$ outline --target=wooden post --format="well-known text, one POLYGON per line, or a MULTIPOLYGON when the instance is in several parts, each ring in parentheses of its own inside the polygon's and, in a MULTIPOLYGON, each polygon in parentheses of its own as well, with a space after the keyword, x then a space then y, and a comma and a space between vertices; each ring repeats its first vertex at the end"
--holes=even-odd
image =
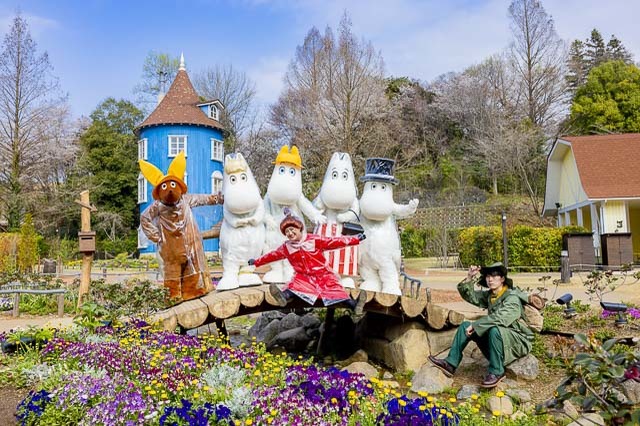
MULTIPOLYGON (((82 251, 83 256, 81 278, 79 291, 77 308, 80 308, 89 292, 89 288, 91 277, 91 269, 94 251, 82 251)), ((81 207, 81 233, 91 233, 91 211, 96 211, 95 207, 90 204, 89 191, 85 190, 80 193, 80 200, 75 200, 81 207)))

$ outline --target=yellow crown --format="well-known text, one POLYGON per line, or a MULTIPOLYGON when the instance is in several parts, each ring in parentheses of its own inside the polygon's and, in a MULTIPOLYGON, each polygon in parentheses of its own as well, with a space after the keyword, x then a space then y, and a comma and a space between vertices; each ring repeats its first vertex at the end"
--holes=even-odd
POLYGON ((303 168, 301 159, 298 148, 294 145, 291 149, 286 145, 282 146, 278 154, 274 163, 275 164, 287 163, 295 166, 299 168, 303 168))
POLYGON ((233 153, 227 155, 225 159, 224 168, 225 173, 230 174, 240 172, 246 172, 248 168, 248 164, 241 153, 233 153))

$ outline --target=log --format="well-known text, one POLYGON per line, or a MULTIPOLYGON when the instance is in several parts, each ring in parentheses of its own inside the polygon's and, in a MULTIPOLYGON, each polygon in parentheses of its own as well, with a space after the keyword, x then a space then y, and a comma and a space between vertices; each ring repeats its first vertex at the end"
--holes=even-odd
MULTIPOLYGON (((281 308, 272 296, 269 290, 269 285, 264 285, 256 288, 264 292, 264 299, 269 305, 274 306, 278 308, 281 308)), ((281 289, 284 288, 281 286, 277 286, 281 289)))
POLYGON ((449 310, 448 309, 433 303, 427 303, 426 307, 427 315, 427 321, 428 325, 434 329, 439 330, 443 329, 447 322, 449 310))
POLYGON ((376 292, 374 297, 375 301, 379 303, 381 306, 388 307, 392 306, 397 302, 398 298, 398 296, 393 294, 386 293, 376 292))
POLYGON ((361 291, 365 291, 367 295, 366 303, 368 303, 372 300, 374 299, 375 293, 370 291, 355 289, 345 289, 351 296, 356 301, 361 291))
POLYGON ((264 301, 265 297, 265 292, 256 288, 241 288, 230 292, 236 295, 240 298, 240 302, 244 307, 252 308, 260 305, 264 301))
POLYGON ((450 310, 448 314, 448 323, 454 326, 458 326, 465 320, 465 316, 464 314, 457 311, 451 310, 450 310))
POLYGON ((150 320, 151 324, 157 322, 161 324, 164 331, 174 332, 177 326, 177 319, 175 311, 173 309, 169 309, 157 313, 151 316, 150 320))
POLYGON ((404 296, 401 296, 400 301, 401 306, 404 313, 408 316, 412 318, 416 317, 420 315, 424 312, 426 304, 426 300, 423 300, 416 298, 404 296))
POLYGON ((240 297, 232 292, 222 292, 218 293, 210 293, 201 299, 208 307, 208 311, 217 319, 225 319, 234 316, 239 312, 240 304, 240 297))
POLYGON ((426 288, 417 290, 416 297, 401 296, 400 301, 401 306, 406 315, 412 318, 416 317, 423 314, 426 305, 429 299, 428 294, 426 288))
POLYGON ((186 329, 192 329, 200 326, 205 322, 209 314, 209 310, 206 304, 205 304, 199 299, 195 299, 180 304, 173 307, 177 317, 177 321, 179 325, 186 329))

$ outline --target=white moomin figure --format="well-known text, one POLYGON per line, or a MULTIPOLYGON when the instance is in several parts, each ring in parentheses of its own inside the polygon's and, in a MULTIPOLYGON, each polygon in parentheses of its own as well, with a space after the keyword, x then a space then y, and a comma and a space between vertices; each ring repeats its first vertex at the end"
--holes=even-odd
POLYGON ((381 158, 368 158, 365 165, 365 175, 360 179, 365 182, 362 196, 360 200, 361 223, 367 237, 360 245, 360 272, 363 282, 359 288, 365 290, 400 295, 399 274, 401 258, 400 241, 396 224, 396 220, 408 217, 415 213, 419 201, 415 199, 410 200, 409 204, 405 205, 396 204, 393 199, 393 186, 399 182, 392 176, 393 160, 381 158))
MULTIPOLYGON (((349 153, 335 152, 330 159, 318 197, 313 202, 314 206, 324 213, 327 219, 326 223, 316 226, 314 233, 323 236, 332 237, 341 236, 344 222, 359 220, 359 213, 356 183, 351 159, 349 153)), ((358 245, 325 252, 329 265, 334 271, 342 276, 341 283, 343 287, 355 288, 353 277, 358 275, 358 245)))
MULTIPOLYGON (((266 234, 266 250, 270 251, 275 249, 285 242, 285 236, 280 232, 279 225, 284 217, 284 209, 289 208, 293 214, 299 217, 303 214, 316 224, 326 223, 326 217, 312 205, 312 203, 302 194, 302 182, 301 175, 302 163, 298 149, 295 145, 290 149, 286 145, 281 148, 275 161, 275 165, 264 199, 266 234)), ((287 260, 270 263, 271 270, 263 276, 263 281, 269 283, 285 283, 290 281, 293 275, 293 269, 287 260)))
POLYGON ((223 205, 223 220, 220 232, 220 242, 223 270, 223 275, 215 290, 227 290, 245 286, 259 285, 263 283, 258 275, 253 272, 253 267, 247 266, 248 260, 258 258, 262 253, 265 241, 264 206, 258 185, 246 161, 241 153, 232 153, 225 156, 223 183, 223 195, 225 201, 223 205))

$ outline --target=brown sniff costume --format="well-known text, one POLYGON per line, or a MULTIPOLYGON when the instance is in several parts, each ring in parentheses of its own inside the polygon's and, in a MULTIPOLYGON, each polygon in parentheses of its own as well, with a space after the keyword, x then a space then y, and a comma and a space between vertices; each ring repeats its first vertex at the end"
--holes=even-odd
POLYGON ((222 203, 221 197, 214 195, 196 195, 186 194, 187 187, 183 180, 187 162, 182 151, 172 162, 166 176, 154 166, 143 160, 139 161, 142 173, 154 187, 152 194, 155 201, 141 214, 141 228, 145 235, 158 246, 158 252, 162 262, 164 285, 169 291, 169 300, 174 303, 196 298, 206 294, 213 289, 205 258, 202 240, 198 227, 192 212, 192 207, 222 203))

